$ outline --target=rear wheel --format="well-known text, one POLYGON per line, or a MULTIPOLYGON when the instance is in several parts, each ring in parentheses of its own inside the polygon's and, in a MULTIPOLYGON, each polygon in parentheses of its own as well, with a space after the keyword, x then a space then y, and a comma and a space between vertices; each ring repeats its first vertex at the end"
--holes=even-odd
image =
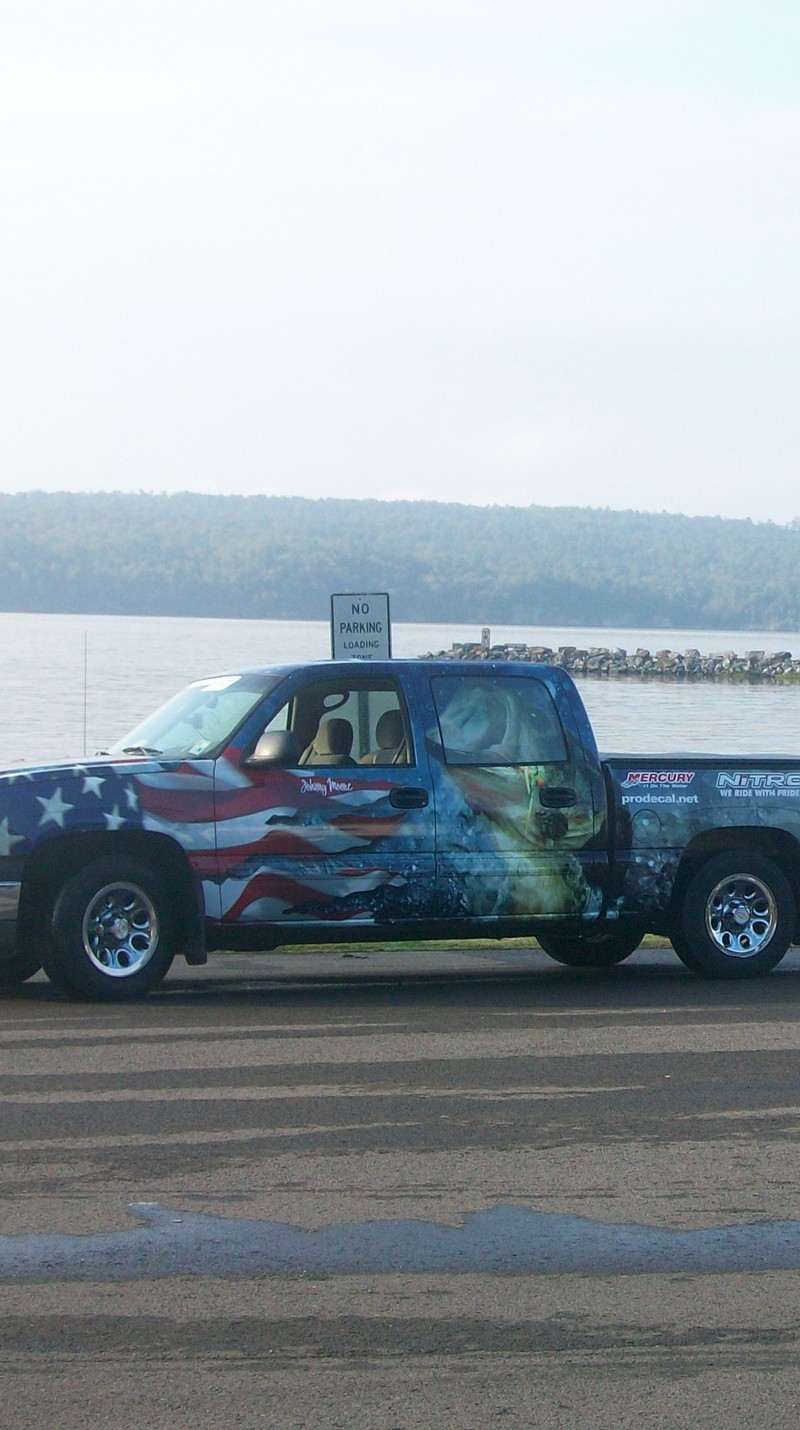
POLYGON ((640 946, 644 933, 643 929, 619 927, 595 932, 570 934, 553 931, 544 932, 536 935, 538 943, 545 953, 556 961, 569 966, 597 968, 611 967, 625 960, 640 946))
POLYGON ((162 981, 174 958, 176 934, 174 913, 158 875, 149 865, 134 859, 110 857, 90 863, 67 880, 59 893, 53 909, 50 945, 43 964, 51 982, 72 996, 105 1001, 126 1001, 144 996, 162 981))
POLYGON ((796 906, 794 894, 783 872, 772 860, 757 853, 732 851, 712 858, 697 871, 687 888, 677 921, 673 947, 687 966, 707 976, 721 978, 743 978, 760 976, 769 972, 781 961, 791 944, 795 928, 796 906))
POLYGON ((673 928, 670 933, 670 941, 675 952, 686 968, 693 972, 702 974, 704 971, 701 965, 693 954, 686 938, 678 929, 673 928))

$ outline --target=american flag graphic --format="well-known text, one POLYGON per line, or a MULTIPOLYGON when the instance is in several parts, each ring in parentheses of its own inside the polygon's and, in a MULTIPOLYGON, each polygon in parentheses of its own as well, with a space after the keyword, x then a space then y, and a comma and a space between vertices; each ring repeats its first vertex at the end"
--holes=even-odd
POLYGON ((181 845, 202 885, 207 917, 229 923, 319 919, 368 921, 420 905, 421 889, 413 887, 432 875, 420 857, 426 847, 426 836, 412 812, 395 810, 389 802, 392 781, 344 771, 304 773, 273 769, 266 775, 244 771, 234 758, 191 762, 165 762, 140 757, 15 771, 0 776, 0 857, 23 858, 43 841, 82 831, 113 835, 133 829, 165 835, 181 845))

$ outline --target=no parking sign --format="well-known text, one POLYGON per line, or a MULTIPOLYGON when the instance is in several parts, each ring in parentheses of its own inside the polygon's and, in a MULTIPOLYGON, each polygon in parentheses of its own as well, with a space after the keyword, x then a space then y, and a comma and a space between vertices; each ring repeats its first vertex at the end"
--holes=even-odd
POLYGON ((391 632, 388 593, 337 593, 331 595, 331 643, 332 659, 344 659, 387 660, 391 658, 391 632))

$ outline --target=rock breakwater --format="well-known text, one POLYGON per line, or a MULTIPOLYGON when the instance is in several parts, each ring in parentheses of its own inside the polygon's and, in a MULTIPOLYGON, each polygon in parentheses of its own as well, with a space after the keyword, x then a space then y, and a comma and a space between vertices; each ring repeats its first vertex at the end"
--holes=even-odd
POLYGON ((545 646, 517 644, 486 644, 476 643, 454 643, 448 650, 426 653, 424 658, 495 661, 510 660, 559 665, 573 675, 601 678, 628 678, 671 680, 800 683, 800 658, 795 659, 789 651, 746 651, 741 655, 729 650, 705 655, 693 648, 680 652, 664 649, 653 652, 641 647, 631 652, 618 647, 584 648, 568 645, 552 649, 545 646))

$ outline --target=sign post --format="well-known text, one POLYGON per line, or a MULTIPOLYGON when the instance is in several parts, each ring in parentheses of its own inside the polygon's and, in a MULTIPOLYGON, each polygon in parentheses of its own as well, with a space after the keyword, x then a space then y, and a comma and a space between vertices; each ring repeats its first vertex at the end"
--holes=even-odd
POLYGON ((337 593, 331 595, 331 651, 333 659, 391 660, 391 631, 388 593, 337 593))

